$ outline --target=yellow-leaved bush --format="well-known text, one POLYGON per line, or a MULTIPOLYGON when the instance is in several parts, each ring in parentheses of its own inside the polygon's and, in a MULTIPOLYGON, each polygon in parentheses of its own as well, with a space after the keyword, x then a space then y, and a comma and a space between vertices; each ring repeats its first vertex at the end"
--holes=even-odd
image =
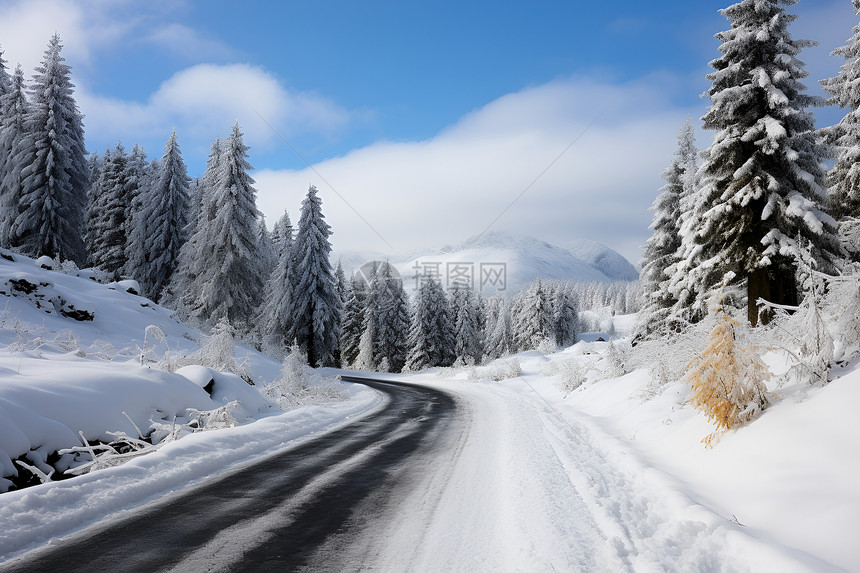
POLYGON ((686 380, 692 387, 691 404, 707 416, 709 420, 717 424, 718 430, 702 440, 707 447, 711 447, 720 431, 735 428, 756 418, 769 404, 765 383, 770 376, 770 372, 762 361, 757 348, 738 344, 736 329, 742 325, 729 316, 722 308, 717 308, 717 324, 711 333, 708 344, 704 351, 690 362, 687 368, 686 380))

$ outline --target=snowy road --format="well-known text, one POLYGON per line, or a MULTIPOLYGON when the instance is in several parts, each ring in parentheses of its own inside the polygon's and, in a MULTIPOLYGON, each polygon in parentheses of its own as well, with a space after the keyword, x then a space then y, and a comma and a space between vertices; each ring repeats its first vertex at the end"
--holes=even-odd
POLYGON ((444 381, 425 375, 414 386, 373 380, 364 382, 389 396, 389 406, 372 415, 214 482, 162 499, 112 523, 96 526, 1 565, 0 571, 440 571, 679 571, 812 570, 702 508, 690 510, 689 503, 658 487, 634 466, 601 447, 589 427, 566 420, 542 400, 497 384, 444 381))

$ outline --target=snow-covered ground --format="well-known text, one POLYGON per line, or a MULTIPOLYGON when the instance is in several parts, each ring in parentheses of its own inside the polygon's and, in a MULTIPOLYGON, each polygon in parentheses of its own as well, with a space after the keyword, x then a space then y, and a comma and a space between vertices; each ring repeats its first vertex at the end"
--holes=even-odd
MULTIPOLYGON (((441 388, 456 396, 467 430, 455 437, 440 461, 418 469, 420 486, 377 526, 365 530, 356 542, 379 570, 491 570, 860 571, 860 546, 853 541, 860 530, 860 419, 854 409, 860 401, 860 370, 850 364, 827 387, 771 386, 775 404, 751 424, 722 436, 710 450, 700 442, 714 428, 686 402, 689 390, 680 380, 655 387, 646 368, 615 376, 609 364, 610 345, 592 336, 572 347, 548 356, 531 351, 479 369, 450 369, 388 377, 441 388), (573 370, 584 375, 586 382, 568 394, 561 387, 573 370)), ((236 354, 254 387, 235 376, 188 366, 170 373, 153 367, 158 357, 194 353, 204 339, 152 303, 125 291, 129 284, 101 285, 87 279, 46 271, 22 256, 14 263, 0 258, 0 290, 8 295, 0 320, 0 463, 5 472, 24 453, 31 465, 43 465, 52 450, 77 444, 79 430, 90 440, 106 441, 120 431, 129 435, 188 419, 190 410, 229 409, 235 426, 191 434, 126 463, 67 480, 0 494, 0 561, 61 536, 248 463, 385 407, 375 392, 350 385, 348 400, 280 412, 261 390, 279 375, 280 363, 240 346, 236 354)), ((631 319, 617 316, 616 330, 623 334, 631 319)))
MULTIPOLYGON (((624 563, 635 570, 860 571, 860 546, 855 542, 860 526, 860 420, 855 411, 860 399, 860 369, 856 363, 834 375, 840 376, 822 388, 800 385, 778 388, 771 383, 774 405, 749 425, 723 434, 711 450, 700 442, 715 428, 686 401, 690 389, 680 381, 655 388, 646 368, 598 381, 599 375, 568 394, 563 389, 563 372, 571 361, 595 374, 605 367, 609 343, 583 342, 548 357, 532 351, 506 359, 506 363, 518 362, 521 376, 495 383, 480 379, 500 370, 500 365, 452 374, 471 395, 515 394, 510 400, 531 400, 539 410, 540 428, 565 464, 567 474, 579 496, 590 501, 593 517, 624 563)), ((487 473, 498 471, 533 462, 510 460, 487 473)), ((510 420, 518 433, 529 427, 510 420)), ((522 476, 523 484, 542 477, 522 476)))

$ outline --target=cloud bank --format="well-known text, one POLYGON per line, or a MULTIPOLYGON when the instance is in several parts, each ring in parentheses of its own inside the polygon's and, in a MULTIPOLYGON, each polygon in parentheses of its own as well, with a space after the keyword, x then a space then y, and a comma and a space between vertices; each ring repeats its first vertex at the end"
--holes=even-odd
POLYGON ((325 202, 324 211, 335 233, 333 240, 338 250, 365 249, 402 253, 418 248, 456 242, 489 228, 525 234, 561 244, 581 237, 601 241, 635 261, 648 234, 649 207, 661 185, 659 175, 673 156, 676 130, 689 114, 697 115, 700 110, 683 110, 671 105, 671 78, 660 76, 624 84, 603 83, 585 79, 560 80, 504 96, 466 116, 431 139, 418 142, 381 142, 298 171, 264 169, 255 174, 259 191, 259 206, 271 222, 286 209, 296 218, 302 196, 311 182, 318 187, 325 202), (360 220, 347 202, 370 224, 360 220))

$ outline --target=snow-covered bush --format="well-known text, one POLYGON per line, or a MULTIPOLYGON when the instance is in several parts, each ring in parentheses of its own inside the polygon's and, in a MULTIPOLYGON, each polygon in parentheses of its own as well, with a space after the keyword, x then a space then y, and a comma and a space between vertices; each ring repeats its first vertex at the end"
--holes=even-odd
POLYGON ((333 380, 325 380, 318 371, 308 366, 307 357, 298 346, 293 345, 283 362, 280 377, 263 388, 264 394, 274 401, 279 408, 286 411, 302 405, 348 400, 348 394, 337 386, 333 380))
POLYGON ((583 367, 581 359, 574 358, 570 359, 553 362, 544 374, 558 377, 557 386, 566 396, 578 388, 587 381, 587 369, 583 367))
POLYGON ((753 346, 742 346, 739 340, 744 334, 742 324, 731 317, 721 308, 716 309, 717 321, 705 350, 689 364, 687 379, 692 388, 691 403, 718 426, 718 430, 702 440, 708 448, 712 446, 719 431, 735 428, 756 418, 770 404, 766 391, 765 382, 771 374, 761 359, 758 348, 753 346))
POLYGON ((236 361, 235 331, 225 316, 220 320, 212 330, 211 334, 205 337, 202 346, 196 351, 187 355, 175 356, 168 353, 157 366, 169 371, 175 371, 183 367, 191 365, 198 365, 237 375, 250 384, 252 384, 252 378, 244 364, 236 361))
POLYGON ((519 361, 510 357, 509 359, 497 359, 484 366, 470 368, 468 374, 468 378, 473 379, 487 379, 495 381, 500 381, 512 379, 519 377, 522 372, 519 361))

